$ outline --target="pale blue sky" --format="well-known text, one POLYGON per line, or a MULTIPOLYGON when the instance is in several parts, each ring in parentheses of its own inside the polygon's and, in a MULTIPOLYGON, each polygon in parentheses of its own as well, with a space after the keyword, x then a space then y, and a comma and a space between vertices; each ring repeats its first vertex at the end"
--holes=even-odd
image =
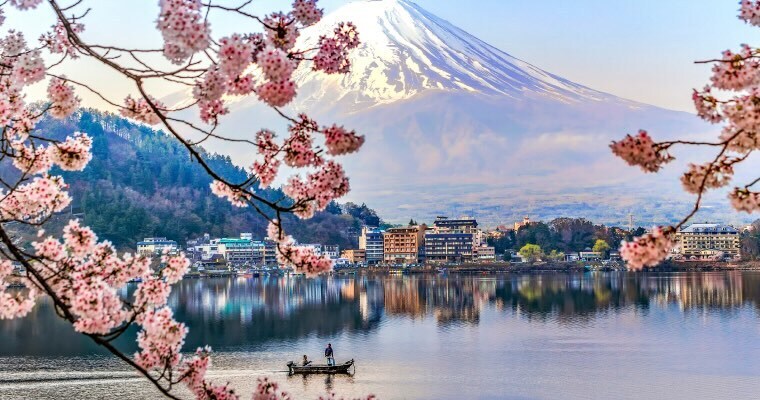
MULTIPOLYGON (((417 4, 502 50, 548 71, 593 88, 631 99, 673 109, 692 111, 690 98, 691 88, 703 86, 709 77, 709 67, 694 65, 693 60, 717 57, 725 48, 737 48, 740 43, 759 44, 760 30, 747 26, 736 18, 738 2, 721 0, 547 0, 538 1, 518 0, 416 0, 417 4)), ((125 41, 158 46, 160 37, 154 28, 157 0, 91 0, 84 3, 93 7, 93 12, 86 22, 87 26, 86 36, 102 43, 121 43, 125 41)), ((27 36, 34 39, 49 23, 31 24, 53 18, 47 11, 19 13, 8 9, 8 25, 32 32, 27 36), (41 26, 35 33, 34 25, 41 26)), ((216 32, 249 31, 234 17, 214 21, 213 28, 216 32)), ((257 0, 253 3, 263 13, 276 8, 288 8, 290 0, 257 0)), ((328 12, 351 0, 321 0, 321 4, 328 12)), ((223 4, 235 4, 241 1, 218 1, 223 4)), ((118 91, 119 83, 113 82, 113 88, 118 91)), ((65 71, 73 75, 78 71, 65 71)))

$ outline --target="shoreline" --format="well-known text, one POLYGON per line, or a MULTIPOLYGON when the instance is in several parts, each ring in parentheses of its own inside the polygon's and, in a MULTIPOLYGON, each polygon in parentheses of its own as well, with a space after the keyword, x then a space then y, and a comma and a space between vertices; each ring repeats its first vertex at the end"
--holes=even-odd
MULTIPOLYGON (((546 263, 491 263, 456 265, 452 266, 432 265, 409 267, 394 266, 348 267, 337 268, 330 272, 331 275, 434 275, 442 274, 473 275, 483 275, 513 273, 537 273, 556 272, 560 273, 600 271, 608 272, 613 271, 629 271, 621 264, 580 263, 574 262, 546 263)), ((668 261, 656 267, 645 269, 641 272, 697 272, 720 271, 760 271, 760 262, 753 261, 739 262, 716 262, 700 261, 680 262, 668 261)), ((227 277, 242 276, 249 277, 250 274, 240 275, 234 271, 225 272, 217 271, 211 274, 194 272, 188 272, 183 279, 193 279, 213 277, 227 277)), ((272 274, 262 274, 262 276, 272 276, 303 275, 281 270, 272 274)))

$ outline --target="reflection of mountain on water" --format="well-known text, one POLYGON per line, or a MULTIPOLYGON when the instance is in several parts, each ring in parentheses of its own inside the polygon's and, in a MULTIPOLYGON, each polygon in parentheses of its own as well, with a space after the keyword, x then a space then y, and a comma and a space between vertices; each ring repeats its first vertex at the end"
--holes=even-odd
MULTIPOLYGON (((296 340, 310 336, 333 336, 344 333, 367 334, 380 328, 382 320, 434 318, 440 326, 458 324, 479 325, 485 308, 509 317, 556 321, 560 323, 586 323, 602 314, 617 313, 632 309, 644 310, 668 307, 682 310, 701 309, 731 311, 748 305, 760 309, 760 272, 728 272, 660 274, 654 273, 600 273, 504 275, 481 277, 455 276, 399 276, 307 279, 301 278, 208 279, 184 280, 175 286, 169 301, 178 319, 191 327, 185 349, 190 350, 202 344, 209 344, 217 350, 247 348, 251 350, 264 343, 296 340)), ((49 302, 42 301, 27 318, 0 322, 0 356, 23 355, 68 356, 103 352, 55 316, 49 302)), ((128 352, 135 351, 134 332, 117 343, 128 352)))

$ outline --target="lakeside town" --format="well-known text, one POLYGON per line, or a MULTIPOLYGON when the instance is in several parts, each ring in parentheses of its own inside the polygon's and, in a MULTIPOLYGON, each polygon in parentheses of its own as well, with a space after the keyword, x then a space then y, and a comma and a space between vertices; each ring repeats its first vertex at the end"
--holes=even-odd
MULTIPOLYGON (((300 243, 298 245, 310 248, 318 255, 332 258, 336 269, 376 267, 419 269, 477 266, 483 269, 502 267, 506 265, 533 265, 571 263, 621 269, 626 268, 617 249, 621 241, 647 232, 642 228, 633 229, 632 224, 627 228, 595 226, 585 219, 558 218, 548 223, 533 221, 528 217, 509 225, 500 225, 493 229, 482 229, 475 218, 466 216, 454 218, 439 216, 431 224, 417 223, 412 219, 407 226, 385 227, 362 226, 356 241, 359 245, 355 248, 342 248, 338 245, 317 243, 300 243), (569 237, 575 242, 564 247, 578 251, 557 250, 561 243, 542 246, 542 233, 553 232, 558 238, 569 237), (588 237, 583 240, 575 240, 583 234, 588 237)), ((137 253, 148 256, 183 251, 191 260, 193 273, 213 274, 279 271, 275 253, 276 243, 265 238, 255 238, 252 233, 242 233, 237 237, 212 238, 209 234, 187 241, 183 248, 176 240, 160 237, 151 237, 137 243, 137 253)), ((667 260, 677 262, 709 262, 715 264, 735 263, 752 257, 743 251, 742 238, 755 230, 752 224, 742 228, 717 223, 695 223, 681 229, 676 236, 676 243, 667 260)))

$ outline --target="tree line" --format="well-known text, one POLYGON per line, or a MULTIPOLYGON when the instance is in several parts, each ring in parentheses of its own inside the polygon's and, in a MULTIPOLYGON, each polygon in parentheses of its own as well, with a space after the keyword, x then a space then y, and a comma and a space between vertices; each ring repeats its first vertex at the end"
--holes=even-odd
POLYGON ((488 238, 488 244, 494 247, 497 253, 502 254, 520 251, 522 249, 528 259, 546 258, 558 260, 563 259, 565 254, 570 252, 591 251, 598 251, 606 255, 612 249, 619 247, 620 242, 645 233, 643 228, 636 228, 633 232, 617 227, 610 227, 600 224, 595 224, 583 218, 573 218, 564 217, 554 219, 548 222, 537 221, 521 226, 517 231, 511 230, 505 232, 504 236, 497 238, 488 238))

